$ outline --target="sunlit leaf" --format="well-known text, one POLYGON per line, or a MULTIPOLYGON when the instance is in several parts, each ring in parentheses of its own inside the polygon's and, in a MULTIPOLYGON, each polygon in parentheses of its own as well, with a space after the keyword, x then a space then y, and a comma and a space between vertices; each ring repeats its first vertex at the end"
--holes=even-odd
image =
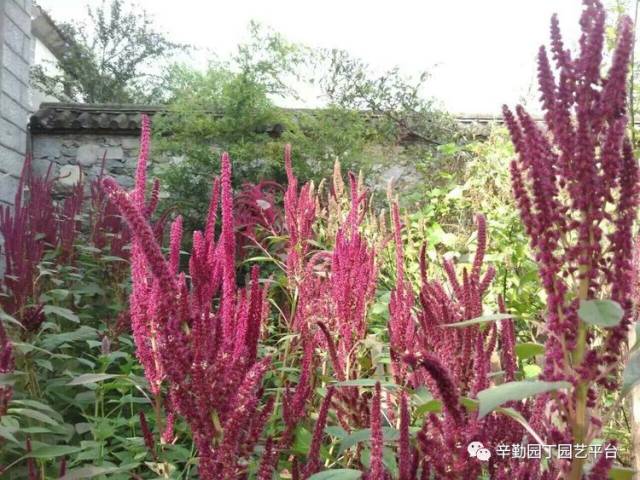
POLYGON ((85 466, 73 469, 63 476, 58 479, 60 480, 81 480, 93 478, 99 475, 113 474, 123 472, 129 472, 139 466, 139 463, 131 463, 133 464, 128 464, 117 467, 111 467, 85 466))
POLYGON ((515 352, 518 358, 522 360, 526 359, 540 355, 544 353, 544 345, 532 342, 527 342, 515 345, 515 352))
POLYGON ((451 323, 442 325, 444 327, 450 327, 459 328, 474 325, 487 323, 496 321, 501 320, 513 318, 513 314, 492 314, 478 317, 468 320, 460 322, 451 323))
MULTIPOLYGON (((345 437, 341 439, 339 454, 340 455, 345 451, 360 442, 369 440, 371 436, 371 429, 368 428, 355 431, 349 434, 345 437)), ((393 441, 398 439, 400 434, 399 430, 391 427, 382 427, 384 441, 393 441)))
POLYGON ((26 417, 46 423, 52 425, 58 425, 58 422, 53 419, 48 415, 37 410, 26 408, 9 408, 8 413, 26 417))
POLYGON ((331 386, 338 387, 375 387, 376 383, 380 383, 382 388, 399 388, 399 385, 391 382, 381 381, 376 379, 370 378, 365 378, 361 379, 356 379, 337 382, 331 384, 331 386))
POLYGON ((82 374, 68 382, 67 385, 82 385, 93 384, 121 376, 116 374, 96 373, 90 373, 88 374, 82 374))
POLYGON ((3 311, 0 310, 0 320, 8 324, 10 324, 18 327, 24 329, 24 326, 16 319, 12 316, 3 311))
POLYGON ((632 480, 635 478, 636 470, 630 468, 618 466, 613 466, 609 471, 609 480, 632 480))
POLYGON ((10 441, 14 443, 19 444, 18 440, 15 437, 11 431, 7 427, 0 425, 0 437, 10 441))
POLYGON ((362 478, 362 472, 358 470, 350 469, 335 469, 321 472, 315 474, 310 476, 307 480, 356 480, 362 478))
POLYGON ((478 393, 479 407, 478 417, 482 418, 503 404, 510 401, 519 401, 529 397, 548 392, 568 388, 572 385, 568 382, 523 381, 515 381, 499 385, 483 390, 478 393))
POLYGON ((620 322, 624 314, 623 310, 617 302, 610 300, 584 300, 580 302, 578 313, 581 320, 590 325, 600 326, 606 328, 616 327, 620 322))
POLYGON ((637 384, 640 380, 640 350, 630 355, 624 370, 623 375, 623 384, 622 386, 623 392, 627 392, 637 384))
POLYGON ((42 308, 44 312, 47 316, 51 314, 59 316, 71 321, 75 323, 79 323, 80 321, 79 317, 74 313, 70 310, 66 308, 52 305, 46 305, 42 308))
POLYGON ((58 445, 48 445, 35 448, 30 452, 25 455, 26 458, 39 458, 48 459, 67 455, 81 451, 83 448, 78 446, 58 445))

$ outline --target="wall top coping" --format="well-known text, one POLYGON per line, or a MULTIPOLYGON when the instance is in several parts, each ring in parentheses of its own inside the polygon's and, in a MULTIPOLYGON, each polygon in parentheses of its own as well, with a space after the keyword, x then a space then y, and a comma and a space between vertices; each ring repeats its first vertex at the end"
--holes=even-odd
MULTIPOLYGON (((106 133, 126 135, 138 135, 140 131, 141 113, 152 117, 166 109, 161 105, 64 103, 52 102, 41 104, 39 109, 30 117, 29 124, 30 131, 35 134, 54 134, 75 133, 79 134, 106 133)), ((478 114, 453 115, 457 123, 463 126, 476 125, 482 127, 488 127, 492 124, 503 124, 502 118, 494 115, 478 114)), ((275 125, 265 128, 264 132, 273 136, 278 136, 282 133, 283 125, 275 125)), ((313 112, 313 109, 292 109, 296 112, 313 112)), ((212 116, 223 116, 219 113, 212 112, 212 116)), ((377 115, 367 114, 374 117, 377 115)))

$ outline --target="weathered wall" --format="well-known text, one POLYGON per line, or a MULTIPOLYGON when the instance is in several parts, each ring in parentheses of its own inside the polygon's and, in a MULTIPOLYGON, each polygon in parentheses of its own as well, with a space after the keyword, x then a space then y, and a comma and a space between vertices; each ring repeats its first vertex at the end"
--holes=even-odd
POLYGON ((56 185, 63 188, 75 183, 80 175, 85 184, 101 174, 102 166, 104 158, 104 174, 114 177, 125 188, 132 188, 139 149, 139 136, 129 135, 81 134, 69 133, 66 134, 33 134, 31 138, 31 145, 34 167, 40 174, 45 174, 51 164, 51 174, 61 179, 56 185))
POLYGON ((33 43, 31 33, 31 13, 32 0, 0 0, 0 62, 2 67, 0 71, 0 204, 12 204, 19 176, 26 153, 27 123, 31 108, 29 85, 29 70, 33 57, 33 43))
MULTIPOLYGON (((61 134, 41 132, 31 134, 31 147, 34 168, 37 173, 45 175, 51 165, 51 176, 57 179, 54 185, 54 192, 59 196, 63 196, 81 179, 88 191, 90 181, 100 175, 104 157, 104 174, 115 178, 120 185, 128 189, 133 186, 139 148, 139 139, 137 135, 117 133, 104 134, 92 133, 76 133, 72 132, 61 134)), ((415 158, 404 151, 402 147, 371 147, 366 153, 371 165, 371 171, 367 181, 375 191, 384 192, 391 181, 397 190, 409 190, 424 183, 424 179, 415 166, 415 158), (390 165, 389 158, 393 158, 394 162, 390 165)), ((157 155, 151 155, 149 177, 154 177, 154 169, 161 168, 169 162, 179 161, 179 158, 168 158, 157 155)))
MULTIPOLYGON (((138 151, 138 138, 143 113, 152 117, 160 112, 160 107, 154 106, 130 105, 59 103, 43 103, 30 120, 31 148, 35 166, 40 173, 45 173, 51 164, 53 177, 62 178, 62 190, 81 179, 86 184, 101 173, 102 157, 106 155, 104 173, 115 178, 124 187, 132 187, 138 151)), ((378 146, 366 151, 372 171, 368 178, 370 184, 377 190, 384 191, 391 180, 398 189, 407 190, 424 183, 424 176, 416 168, 412 150, 403 146, 395 148, 378 146)), ((460 125, 469 130, 469 134, 479 136, 491 129, 492 118, 459 118, 460 125), (474 125, 483 128, 471 131, 474 125)), ((153 154, 151 168, 162 167, 165 161, 178 162, 179 158, 167 159, 153 154)))
POLYGON ((134 136, 122 137, 98 135, 94 134, 64 134, 60 135, 32 135, 32 150, 34 166, 38 172, 45 173, 52 163, 52 175, 64 177, 68 175, 77 177, 77 171, 82 172, 83 179, 92 179, 99 175, 101 171, 103 158, 105 158, 105 173, 115 177, 123 186, 130 187, 135 168, 138 149, 138 138, 134 136))

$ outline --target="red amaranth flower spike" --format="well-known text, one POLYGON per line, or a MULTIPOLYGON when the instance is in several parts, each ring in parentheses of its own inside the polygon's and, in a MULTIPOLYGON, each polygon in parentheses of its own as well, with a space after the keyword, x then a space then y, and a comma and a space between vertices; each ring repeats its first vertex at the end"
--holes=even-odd
POLYGON ((410 441, 410 414, 408 404, 408 397, 407 393, 403 391, 400 398, 400 427, 399 425, 400 436, 398 446, 398 456, 399 480, 413 480, 413 466, 412 449, 410 441))
POLYGON ((142 410, 139 412, 140 426, 143 434, 143 438, 146 446, 155 461, 157 462, 157 454, 152 432, 151 431, 146 420, 146 416, 142 410))
MULTIPOLYGON (((639 199, 639 172, 626 131, 627 78, 634 37, 630 18, 622 17, 619 23, 617 43, 608 72, 603 76, 602 65, 605 36, 605 10, 598 0, 584 0, 578 56, 574 58, 564 47, 556 16, 551 21, 551 49, 556 65, 554 72, 544 49, 540 50, 538 61, 539 81, 546 128, 539 126, 521 105, 515 108, 515 114, 505 106, 502 111, 518 156, 511 166, 513 191, 536 261, 547 300, 545 320, 546 340, 542 380, 568 380, 573 386, 568 394, 560 393, 536 422, 543 437, 557 438, 566 443, 588 444, 600 434, 602 425, 598 416, 599 402, 594 390, 596 384, 613 391, 620 362, 620 346, 625 339, 632 319, 631 280, 632 225, 636 216, 639 199), (577 312, 583 301, 607 299, 617 302, 623 309, 622 321, 616 326, 599 331, 582 320, 577 312), (560 418, 562 422, 551 422, 549 415, 560 418), (569 417, 555 412, 575 412, 569 417)), ((581 478, 585 459, 574 458, 569 462, 552 462, 551 471, 575 479, 581 478)), ((512 378, 512 352, 505 352, 505 372, 512 378)), ((513 344, 511 328, 504 323, 503 342, 513 344)))
MULTIPOLYGON (((8 374, 13 372, 15 366, 13 354, 13 346, 7 334, 2 321, 0 321, 0 374, 8 374)), ((13 387, 10 385, 2 385, 0 388, 0 418, 7 413, 8 407, 13 395, 13 387)))
POLYGON ((329 387, 321 404, 313 434, 312 439, 307 458, 307 462, 304 469, 304 476, 305 478, 312 475, 317 472, 320 468, 319 452, 324 435, 329 410, 335 390, 335 387, 329 387))
MULTIPOLYGON (((27 458, 28 478, 30 480, 39 480, 39 476, 37 466, 34 458, 32 457, 27 458)), ((31 440, 30 436, 26 436, 26 450, 27 454, 32 453, 32 447, 31 440)))
MULTIPOLYGON (((501 359, 502 367, 505 372, 505 377, 506 381, 514 381, 517 368, 517 363, 515 351, 515 333, 514 324, 512 319, 504 319, 500 321, 501 355, 501 359)), ((498 298, 499 312, 504 314, 507 313, 503 298, 500 295, 498 298)))
POLYGON ((283 440, 287 445, 290 436, 292 435, 300 419, 304 417, 306 412, 307 403, 312 393, 312 371, 314 364, 313 358, 315 346, 315 342, 313 337, 304 340, 302 364, 300 368, 301 373, 298 382, 294 391, 290 392, 288 385, 283 398, 283 402, 282 406, 283 412, 283 417, 286 427, 283 440))
POLYGON ((147 115, 143 114, 141 116, 141 129, 140 146, 135 178, 135 182, 133 194, 133 202, 137 209, 142 212, 145 208, 145 200, 147 173, 147 168, 150 145, 151 133, 151 124, 150 119, 147 115))
POLYGON ((383 449, 383 435, 381 423, 381 387, 380 382, 376 382, 373 396, 370 416, 371 418, 371 445, 370 466, 369 471, 367 476, 367 480, 385 480, 385 472, 382 459, 383 449))
POLYGON ((260 464, 259 470, 257 476, 257 480, 272 480, 274 468, 277 461, 277 450, 271 437, 270 436, 267 440, 260 464))
POLYGON ((298 181, 294 174, 291 161, 291 145, 286 145, 284 154, 285 168, 287 175, 288 185, 284 195, 284 210, 286 229, 289 236, 288 244, 287 269, 288 278, 296 282, 301 282, 304 273, 303 261, 309 250, 309 241, 313 236, 312 227, 316 217, 316 203, 313 191, 313 185, 309 183, 305 184, 298 193, 298 181))
POLYGON ((172 227, 168 260, 164 257, 157 235, 145 214, 146 205, 134 199, 144 199, 144 172, 139 168, 136 188, 131 195, 119 188, 111 178, 102 180, 105 190, 128 224, 133 238, 131 261, 133 289, 130 299, 132 324, 138 357, 142 363, 153 394, 161 401, 163 382, 169 396, 162 402, 168 415, 162 441, 172 442, 174 415, 181 415, 191 429, 193 441, 199 453, 199 476, 204 480, 241 477, 246 473, 247 457, 251 455, 273 407, 272 399, 259 411, 263 392, 261 386, 263 377, 270 364, 269 359, 257 360, 257 345, 262 323, 267 313, 265 293, 259 282, 258 267, 252 269, 250 282, 244 290, 236 286, 233 205, 230 162, 227 154, 222 157, 222 180, 213 182, 212 200, 207 218, 206 232, 194 232, 189 268, 190 280, 180 269, 179 255, 182 232, 181 220, 177 218, 172 227), (215 225, 219 186, 222 200, 222 229, 220 237, 216 239, 215 225))
POLYGON ((442 400, 444 408, 457 425, 461 425, 463 418, 462 409, 459 400, 459 392, 450 374, 447 370, 437 358, 430 354, 425 354, 419 357, 407 355, 404 360, 415 368, 421 367, 428 373, 435 383, 437 387, 439 396, 442 400))
POLYGON ((413 312, 414 302, 414 295, 412 285, 405 279, 404 270, 404 255, 401 232, 401 225, 398 205, 395 202, 392 206, 392 217, 394 228, 396 263, 396 284, 391 293, 389 305, 389 331, 391 350, 392 369, 397 383, 404 384, 406 380, 406 365, 402 358, 404 354, 414 348, 416 341, 415 320, 413 312))

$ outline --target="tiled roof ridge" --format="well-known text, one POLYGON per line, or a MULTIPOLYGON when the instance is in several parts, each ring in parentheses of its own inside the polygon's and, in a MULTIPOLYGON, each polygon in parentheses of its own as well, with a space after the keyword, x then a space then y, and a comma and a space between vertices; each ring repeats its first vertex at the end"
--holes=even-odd
MULTIPOLYGON (((141 115, 143 113, 152 116, 163 111, 167 107, 159 105, 62 103, 53 102, 41 104, 39 109, 30 117, 29 128, 32 133, 99 133, 106 132, 135 135, 139 134, 141 115)), ((488 114, 458 114, 453 116, 457 122, 463 125, 473 124, 488 125, 495 123, 502 123, 501 117, 488 114)), ((288 109, 297 112, 313 112, 319 109, 288 109)), ((279 130, 277 126, 265 129, 267 133, 279 130)), ((362 112, 373 117, 379 116, 368 112, 362 112)), ((221 113, 211 111, 212 115, 222 115, 221 113)))

